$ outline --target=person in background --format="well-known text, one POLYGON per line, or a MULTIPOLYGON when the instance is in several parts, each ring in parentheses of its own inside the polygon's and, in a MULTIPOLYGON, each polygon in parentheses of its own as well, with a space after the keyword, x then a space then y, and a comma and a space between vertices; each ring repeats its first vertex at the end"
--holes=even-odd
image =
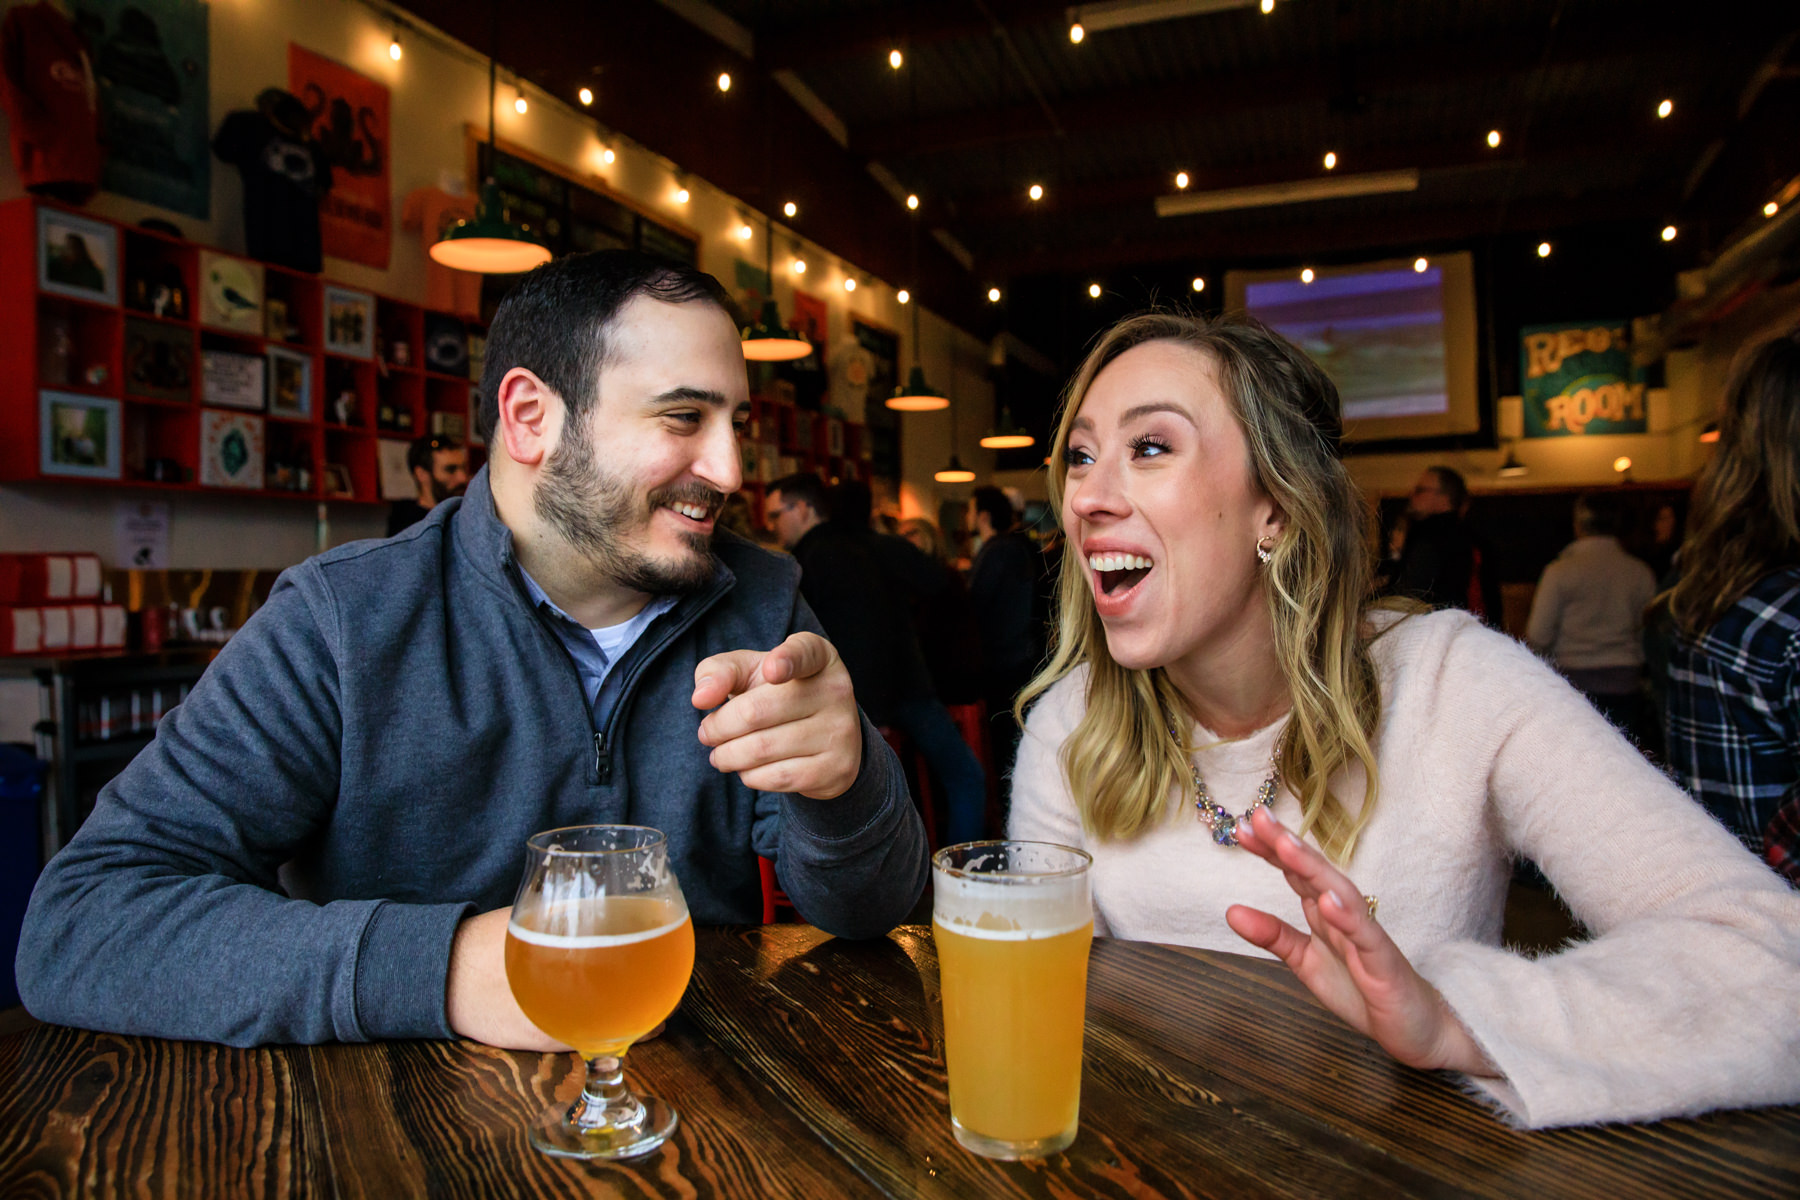
MULTIPOLYGON (((893 726, 905 733, 943 784, 947 811, 947 835, 951 844, 981 838, 986 806, 986 774, 937 697, 905 603, 905 591, 882 570, 876 535, 869 529, 868 491, 849 491, 849 511, 839 514, 832 507, 835 496, 814 473, 797 473, 771 483, 765 502, 765 519, 801 566, 800 588, 848 670, 861 705, 878 726, 893 726)), ((918 552, 901 541, 901 547, 915 556, 918 552)))
POLYGON ((994 765, 1002 780, 1010 773, 1021 730, 1013 713, 1013 700, 1035 672, 1044 656, 1046 631, 1035 615, 1044 562, 1035 543, 1018 528, 1017 512, 1008 496, 996 486, 977 487, 971 495, 971 523, 978 545, 970 570, 969 591, 977 629, 983 646, 984 698, 988 708, 994 765))
POLYGON ((1434 608, 1469 608, 1474 566, 1474 544, 1462 516, 1468 501, 1468 488, 1460 473, 1446 466, 1426 467, 1413 487, 1408 507, 1408 527, 1390 593, 1420 601, 1434 608))
POLYGON ((1544 571, 1533 598, 1525 639, 1533 650, 1549 659, 1575 687, 1619 728, 1642 743, 1646 720, 1643 686, 1644 648, 1642 639, 1645 611, 1657 590, 1649 566, 1627 552, 1618 539, 1620 513, 1615 497, 1591 492, 1579 498, 1574 507, 1574 539, 1544 571))
POLYGON ((1055 655, 1020 699, 1030 712, 1014 778, 1010 837, 1067 844, 1088 851, 1096 934, 1280 958, 1321 1003, 1404 1065, 1457 1072, 1514 1124, 1531 1127, 1632 1120, 1800 1100, 1800 898, 1648 762, 1564 680, 1520 644, 1458 610, 1405 614, 1369 599, 1368 511, 1341 457, 1341 402, 1331 379, 1295 345, 1259 324, 1154 312, 1131 317, 1102 334, 1071 383, 1052 441, 1049 486, 1067 532, 1055 655), (1593 937, 1535 959, 1502 948, 1502 919, 1515 856, 1535 860, 1593 937))
POLYGON ((1681 538, 1679 514, 1673 504, 1665 502, 1658 507, 1652 521, 1652 543, 1647 552, 1646 560, 1660 587, 1667 580, 1672 569, 1681 538))
POLYGON ((441 502, 464 494, 469 481, 466 449, 454 440, 433 435, 416 439, 408 448, 407 463, 417 489, 415 499, 395 501, 390 510, 386 536, 393 536, 421 521, 441 502))
POLYGON ((1704 469, 1693 493, 1686 536, 1677 557, 1678 580, 1656 602, 1674 626, 1667 670, 1664 728, 1668 765, 1682 785, 1754 852, 1764 852, 1767 831, 1778 810, 1800 795, 1800 329, 1769 340, 1744 355, 1727 386, 1716 454, 1704 469))

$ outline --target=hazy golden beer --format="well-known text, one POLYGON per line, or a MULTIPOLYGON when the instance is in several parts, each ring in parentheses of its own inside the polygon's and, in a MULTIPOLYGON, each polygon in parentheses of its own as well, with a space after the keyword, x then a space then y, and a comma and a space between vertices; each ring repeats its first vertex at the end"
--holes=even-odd
POLYGON ((687 986, 694 963, 694 933, 684 903, 659 897, 625 896, 567 901, 514 917, 508 928, 504 957, 509 985, 521 1008, 539 1029, 588 1056, 619 1053, 672 1014, 687 986))
POLYGON ((1093 927, 1087 872, 1090 858, 1079 850, 1044 843, 993 842, 946 848, 934 858, 934 927, 943 996, 945 1050, 953 1131, 963 1146, 992 1158, 1015 1158, 1053 1154, 1072 1143, 1078 1126, 1087 967, 1093 927))

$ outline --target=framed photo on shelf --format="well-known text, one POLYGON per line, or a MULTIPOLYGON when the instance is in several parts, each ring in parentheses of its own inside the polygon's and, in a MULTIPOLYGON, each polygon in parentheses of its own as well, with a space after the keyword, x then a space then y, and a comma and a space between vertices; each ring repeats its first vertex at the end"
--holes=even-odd
POLYGON ((117 304, 119 299, 119 261, 117 228, 109 224, 45 207, 38 209, 38 289, 45 292, 105 304, 117 304))
POLYGON ((121 478, 121 403, 117 400, 53 391, 40 392, 40 473, 50 475, 117 480, 121 478))
POLYGON ((127 317, 125 321, 124 392, 132 397, 191 404, 193 398, 193 335, 190 329, 127 317))
POLYGON ((201 415, 200 484, 213 487, 261 489, 264 481, 264 421, 260 416, 204 410, 201 415))
POLYGON ((417 497, 418 486, 407 463, 410 442, 383 438, 378 441, 379 486, 381 498, 388 501, 412 499, 417 497))
POLYGON ((354 498, 354 490, 349 469, 345 464, 327 463, 324 469, 324 495, 329 498, 354 498))
POLYGON ((373 357, 375 325, 374 301, 371 294, 327 284, 323 289, 325 332, 325 349, 331 353, 367 359, 373 357))
POLYGON ((265 351, 267 361, 268 411, 273 416, 302 420, 310 419, 312 394, 311 383, 312 356, 269 345, 265 351))
POLYGON ((264 362, 259 356, 220 350, 203 350, 201 354, 202 370, 202 398, 205 405, 260 412, 264 407, 264 362))
POLYGON ((264 329, 264 270, 262 264, 203 249, 199 255, 199 318, 202 325, 261 336, 264 329))

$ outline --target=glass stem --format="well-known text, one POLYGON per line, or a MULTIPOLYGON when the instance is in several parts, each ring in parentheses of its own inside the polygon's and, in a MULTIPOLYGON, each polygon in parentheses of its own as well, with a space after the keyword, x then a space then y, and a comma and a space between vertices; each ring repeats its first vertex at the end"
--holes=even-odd
POLYGON ((626 1128, 641 1124, 645 1116, 644 1106, 626 1087, 623 1080, 623 1053, 616 1055, 601 1055, 588 1060, 584 1090, 569 1110, 568 1117, 569 1124, 584 1131, 617 1128, 626 1128))

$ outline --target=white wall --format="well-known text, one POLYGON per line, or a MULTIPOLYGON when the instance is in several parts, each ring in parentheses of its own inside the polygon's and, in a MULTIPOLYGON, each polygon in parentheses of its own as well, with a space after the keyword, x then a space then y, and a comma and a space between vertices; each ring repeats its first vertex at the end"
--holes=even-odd
MULTIPOLYGON (((211 0, 211 128, 232 110, 247 107, 265 86, 285 86, 289 40, 341 62, 390 88, 391 174, 394 236, 387 270, 327 258, 327 278, 417 302, 423 300, 425 255, 416 232, 399 229, 400 203, 411 190, 464 174, 468 126, 487 127, 487 64, 477 53, 429 29, 403 36, 403 58, 395 63, 386 53, 394 25, 357 0, 211 0)), ((689 175, 690 202, 678 205, 671 165, 621 136, 603 145, 596 124, 574 105, 527 86, 528 113, 514 112, 512 86, 503 73, 496 135, 617 192, 701 237, 701 266, 734 290, 734 260, 764 262, 763 221, 753 217, 754 237, 746 243, 735 237, 743 204, 689 175), (616 158, 609 166, 600 157, 609 144, 616 158)), ((297 562, 315 549, 314 504, 186 493, 157 493, 171 503, 171 568, 278 568, 297 562)), ((0 551, 87 550, 111 561, 113 506, 147 493, 66 485, 0 486, 0 551)), ((805 290, 827 302, 833 339, 846 330, 851 313, 902 332, 902 374, 913 363, 910 312, 895 299, 896 281, 872 280, 815 244, 801 241, 805 290), (861 285, 852 295, 841 286, 853 274, 861 285)), ((925 365, 932 380, 949 379, 951 357, 974 368, 958 368, 955 394, 964 411, 964 461, 983 471, 993 456, 973 445, 992 408, 991 390, 980 368, 986 347, 927 312, 922 317, 925 365)), ((211 220, 202 221, 102 192, 88 208, 126 223, 152 216, 173 220, 192 240, 241 252, 245 246, 238 172, 214 160, 211 220)), ((902 417, 903 494, 935 513, 933 472, 949 451, 946 414, 902 417)), ((329 511, 331 544, 383 533, 386 506, 336 504, 329 511)), ((794 277, 788 269, 794 235, 783 230, 777 214, 774 292, 784 312, 791 312, 794 277)), ((23 194, 9 155, 0 162, 0 200, 23 194)))

